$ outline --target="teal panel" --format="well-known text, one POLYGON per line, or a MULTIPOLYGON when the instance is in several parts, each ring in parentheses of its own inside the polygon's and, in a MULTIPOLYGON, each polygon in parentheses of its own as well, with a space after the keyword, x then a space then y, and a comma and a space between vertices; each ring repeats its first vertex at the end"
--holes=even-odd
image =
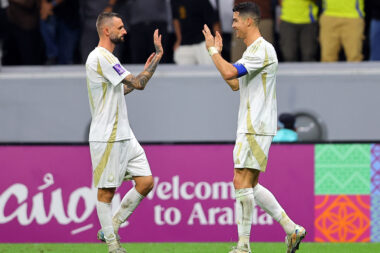
POLYGON ((320 144, 315 146, 315 195, 348 194, 370 194, 370 184, 371 144, 320 144))

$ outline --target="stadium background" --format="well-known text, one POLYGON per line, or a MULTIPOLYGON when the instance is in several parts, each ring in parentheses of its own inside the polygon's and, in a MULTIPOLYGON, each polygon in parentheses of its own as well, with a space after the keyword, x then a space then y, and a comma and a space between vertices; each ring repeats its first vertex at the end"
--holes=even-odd
MULTIPOLYGON (((321 125, 319 140, 306 139, 298 144, 273 144, 269 159, 268 172, 263 175, 263 183, 272 190, 293 219, 305 225, 309 233, 306 241, 327 242, 380 242, 379 210, 380 182, 380 161, 379 124, 377 107, 380 71, 378 63, 345 64, 282 64, 279 68, 277 96, 279 112, 306 112, 317 120, 310 126, 321 125)), ((137 138, 143 142, 156 180, 154 195, 144 201, 121 234, 129 242, 231 242, 236 241, 236 226, 230 222, 233 217, 233 194, 216 187, 228 186, 232 178, 232 153, 238 106, 238 93, 231 93, 213 67, 181 67, 168 65, 160 67, 145 92, 135 92, 126 96, 131 124, 137 138)), ((91 187, 91 166, 86 138, 90 117, 83 66, 69 67, 3 67, 0 77, 1 124, 0 141, 0 164, 2 174, 0 188, 0 224, 2 232, 1 242, 94 242, 98 226, 94 206, 94 193, 91 187)), ((252 237, 254 241, 283 241, 282 228, 257 208, 252 237)), ((136 73, 142 66, 126 66, 136 73)), ((123 187, 119 193, 124 194, 128 187, 123 187)))

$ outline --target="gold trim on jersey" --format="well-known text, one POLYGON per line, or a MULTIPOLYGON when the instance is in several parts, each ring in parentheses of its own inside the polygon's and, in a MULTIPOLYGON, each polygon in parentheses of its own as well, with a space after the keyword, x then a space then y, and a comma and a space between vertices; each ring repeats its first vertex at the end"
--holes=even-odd
POLYGON ((247 140, 249 144, 251 151, 256 160, 258 161, 260 168, 256 168, 263 172, 265 172, 267 164, 267 157, 262 149, 256 140, 254 135, 252 134, 246 134, 247 140))
MULTIPOLYGON (((267 73, 263 73, 262 75, 262 79, 264 94, 264 98, 266 101, 267 95, 267 73)), ((263 67, 265 67, 269 66, 269 61, 268 54, 266 48, 265 49, 265 59, 263 65, 263 67)))
POLYGON ((273 62, 272 62, 268 64, 263 66, 264 67, 261 67, 256 70, 251 74, 252 76, 251 78, 253 79, 256 75, 260 74, 264 69, 273 64, 275 63, 273 62))
POLYGON ((252 54, 256 53, 259 48, 261 44, 262 40, 259 40, 256 45, 255 45, 248 51, 252 54))
MULTIPOLYGON (((91 89, 89 84, 89 80, 87 76, 86 75, 86 80, 88 92, 88 96, 90 101, 91 111, 92 114, 95 108, 93 99, 91 89)), ((88 67, 86 64, 86 71, 88 67)))
POLYGON ((100 52, 105 59, 111 64, 113 64, 117 63, 117 62, 114 57, 113 55, 112 55, 108 52, 101 48, 100 51, 100 52))
POLYGON ((102 112, 105 104, 105 100, 107 91, 107 83, 103 82, 102 83, 103 92, 102 99, 102 106, 101 110, 102 112))
POLYGON ((117 110, 115 120, 112 131, 105 150, 99 163, 94 171, 94 176, 93 174, 94 181, 94 185, 96 188, 98 184, 102 174, 108 162, 111 151, 115 141, 116 137, 118 122, 118 107, 117 110))
POLYGON ((242 147, 242 143, 240 142, 236 143, 237 147, 238 145, 238 150, 236 155, 236 159, 234 163, 236 164, 240 164, 241 163, 239 157, 242 147))
POLYGON ((251 109, 249 101, 249 98, 247 101, 247 129, 249 133, 256 134, 256 133, 253 127, 251 117, 251 109))
MULTIPOLYGON (((256 133, 253 127, 251 119, 251 110, 249 101, 249 97, 247 100, 247 129, 249 133, 256 134, 256 133)), ((265 55, 265 59, 262 67, 256 70, 251 74, 252 76, 253 77, 249 77, 253 79, 256 75, 260 74, 264 69, 271 65, 275 63, 275 62, 268 63, 269 61, 268 54, 267 56, 267 52, 265 49, 266 54, 265 55)), ((267 73, 263 73, 262 75, 263 87, 265 99, 266 101, 266 89, 267 89, 266 85, 267 73)))
POLYGON ((111 133, 110 138, 108 142, 115 142, 117 132, 118 120, 118 106, 117 108, 116 115, 114 124, 113 129, 111 133))
POLYGON ((102 76, 103 76, 103 74, 99 59, 98 58, 97 65, 97 73, 102 76))

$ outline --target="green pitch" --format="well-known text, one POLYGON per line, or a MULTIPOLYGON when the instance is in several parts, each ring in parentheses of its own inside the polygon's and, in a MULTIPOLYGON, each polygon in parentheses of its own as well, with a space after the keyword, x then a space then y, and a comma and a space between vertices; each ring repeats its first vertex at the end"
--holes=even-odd
MULTIPOLYGON (((124 248, 126 248, 128 253, 227 253, 234 244, 232 243, 133 243, 129 244, 123 244, 124 248)), ((107 249, 105 244, 96 243, 78 244, 71 244, 0 244, 0 252, 3 253, 106 253, 107 249)), ((299 253, 376 253, 380 252, 380 243, 302 243, 300 247, 299 253)), ((251 246, 254 253, 285 253, 286 251, 284 243, 252 243, 251 246)))

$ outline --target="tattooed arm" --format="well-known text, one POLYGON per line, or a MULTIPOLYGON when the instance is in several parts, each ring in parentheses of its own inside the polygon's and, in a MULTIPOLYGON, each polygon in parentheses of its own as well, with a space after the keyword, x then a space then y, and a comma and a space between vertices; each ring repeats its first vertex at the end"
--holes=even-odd
POLYGON ((163 55, 163 49, 161 41, 161 35, 158 34, 158 28, 154 33, 154 44, 156 51, 156 52, 151 55, 148 59, 145 65, 144 69, 139 75, 135 76, 131 74, 129 75, 122 81, 124 85, 124 94, 128 94, 129 93, 135 89, 142 90, 144 89, 147 83, 153 75, 163 55))

